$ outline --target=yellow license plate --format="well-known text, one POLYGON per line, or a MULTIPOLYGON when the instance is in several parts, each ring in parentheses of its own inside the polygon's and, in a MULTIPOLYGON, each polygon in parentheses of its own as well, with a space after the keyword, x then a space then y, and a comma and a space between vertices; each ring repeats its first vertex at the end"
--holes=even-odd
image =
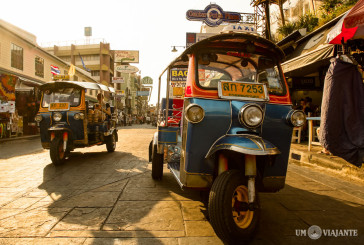
POLYGON ((245 82, 237 82, 225 81, 221 81, 219 84, 218 89, 219 97, 222 98, 234 99, 257 100, 264 100, 262 101, 268 100, 268 96, 266 87, 264 84, 245 82))
POLYGON ((56 111, 65 110, 69 110, 69 103, 65 103, 67 102, 63 103, 50 103, 49 108, 50 111, 56 111))

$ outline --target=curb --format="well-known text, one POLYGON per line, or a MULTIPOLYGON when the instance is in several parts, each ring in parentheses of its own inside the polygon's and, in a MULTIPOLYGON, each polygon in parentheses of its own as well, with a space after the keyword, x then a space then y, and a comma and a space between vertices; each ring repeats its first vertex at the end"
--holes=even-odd
POLYGON ((14 141, 19 140, 28 139, 39 138, 40 136, 40 134, 38 134, 36 135, 22 136, 18 137, 8 138, 0 139, 0 144, 4 142, 14 141))
POLYGON ((364 165, 360 168, 353 165, 347 162, 341 158, 336 156, 330 156, 322 154, 316 153, 313 151, 309 152, 301 149, 296 149, 299 147, 292 147, 289 156, 289 161, 293 160, 293 162, 301 164, 308 166, 317 166, 333 170, 337 172, 364 180, 364 165))

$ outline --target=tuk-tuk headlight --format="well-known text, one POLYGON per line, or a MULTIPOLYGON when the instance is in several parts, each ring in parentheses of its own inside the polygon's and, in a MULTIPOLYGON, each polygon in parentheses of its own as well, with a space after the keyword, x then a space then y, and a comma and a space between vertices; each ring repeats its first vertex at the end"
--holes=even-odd
POLYGON ((83 120, 84 118, 84 114, 82 113, 78 113, 74 114, 74 119, 77 120, 81 120, 79 119, 83 120))
POLYGON ((188 121, 192 123, 198 123, 202 121, 204 117, 204 111, 202 107, 198 105, 194 104, 191 104, 186 108, 185 113, 186 111, 185 115, 187 116, 185 116, 188 121))
POLYGON ((261 125, 261 124, 263 120, 263 111, 261 107, 257 105, 253 104, 247 104, 240 109, 239 116, 239 120, 241 124, 249 128, 255 128, 261 125))
POLYGON ((42 115, 39 114, 35 116, 35 121, 39 123, 40 122, 41 122, 43 118, 42 115))
POLYGON ((62 114, 58 112, 55 112, 53 115, 53 120, 56 121, 60 121, 62 118, 62 114))
POLYGON ((300 127, 304 125, 306 121, 306 116, 304 112, 300 110, 297 110, 292 113, 290 118, 291 122, 294 127, 300 127))

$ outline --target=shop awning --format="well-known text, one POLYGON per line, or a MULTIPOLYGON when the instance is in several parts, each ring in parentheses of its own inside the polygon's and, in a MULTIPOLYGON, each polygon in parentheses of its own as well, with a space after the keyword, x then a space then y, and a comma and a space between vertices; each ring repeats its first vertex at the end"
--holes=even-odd
POLYGON ((305 76, 310 74, 316 72, 320 66, 325 66, 330 64, 330 59, 336 54, 335 45, 330 44, 326 43, 327 36, 336 23, 340 18, 336 18, 320 28, 299 39, 295 41, 294 51, 285 57, 287 61, 282 64, 282 68, 284 72, 287 76, 305 76))
POLYGON ((292 71, 299 70, 304 73, 309 72, 316 67, 317 69, 317 62, 322 63, 326 63, 329 59, 333 57, 335 48, 335 46, 330 44, 324 44, 318 48, 287 61, 282 64, 282 68, 285 73, 294 72, 292 71))
POLYGON ((31 87, 37 87, 44 84, 44 83, 37 81, 31 80, 27 78, 20 76, 18 76, 19 80, 24 84, 31 87))

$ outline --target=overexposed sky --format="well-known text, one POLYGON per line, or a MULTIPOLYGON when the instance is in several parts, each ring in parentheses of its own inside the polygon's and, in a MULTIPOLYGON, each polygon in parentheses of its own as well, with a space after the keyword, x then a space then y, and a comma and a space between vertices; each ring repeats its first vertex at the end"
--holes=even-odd
MULTIPOLYGON (((148 76, 153 77, 154 85, 151 102, 155 104, 157 100, 157 84, 159 75, 170 62, 182 52, 184 48, 178 48, 178 52, 172 53, 172 46, 185 46, 186 40, 186 32, 199 32, 202 22, 196 21, 187 21, 185 12, 190 9, 202 10, 212 2, 208 0, 91 0, 64 0, 60 1, 38 0, 7 0, 1 2, 2 12, 0 18, 37 36, 37 41, 39 45, 50 42, 78 40, 84 39, 84 27, 92 26, 92 38, 102 38, 109 43, 112 50, 139 50, 140 58, 139 64, 135 64, 141 71, 141 77, 148 76)), ((254 9, 250 5, 251 0, 223 0, 215 2, 225 11, 231 11, 247 13, 253 13, 254 9)))

